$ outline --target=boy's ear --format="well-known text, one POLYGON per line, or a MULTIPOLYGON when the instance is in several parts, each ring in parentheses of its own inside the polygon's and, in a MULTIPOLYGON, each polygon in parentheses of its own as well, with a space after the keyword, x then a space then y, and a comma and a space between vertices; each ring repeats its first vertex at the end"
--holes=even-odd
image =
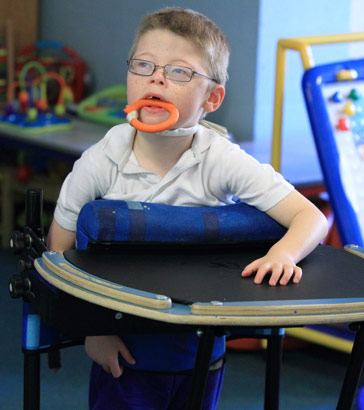
POLYGON ((219 108, 223 101, 225 94, 225 90, 224 86, 220 84, 216 84, 213 88, 208 94, 206 99, 202 107, 203 108, 205 112, 213 112, 217 110, 219 108))

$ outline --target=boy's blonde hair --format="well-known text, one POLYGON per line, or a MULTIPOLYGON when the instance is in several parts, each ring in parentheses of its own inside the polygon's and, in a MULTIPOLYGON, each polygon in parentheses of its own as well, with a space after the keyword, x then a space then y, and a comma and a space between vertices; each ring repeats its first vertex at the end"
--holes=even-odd
POLYGON ((154 29, 165 29, 184 38, 189 40, 199 48, 207 60, 209 71, 209 76, 216 79, 219 84, 225 85, 228 78, 227 70, 229 61, 229 44, 225 35, 219 27, 212 21, 202 14, 193 10, 176 7, 167 7, 152 13, 144 17, 137 30, 133 44, 129 54, 129 58, 133 58, 140 39, 143 34, 154 29))

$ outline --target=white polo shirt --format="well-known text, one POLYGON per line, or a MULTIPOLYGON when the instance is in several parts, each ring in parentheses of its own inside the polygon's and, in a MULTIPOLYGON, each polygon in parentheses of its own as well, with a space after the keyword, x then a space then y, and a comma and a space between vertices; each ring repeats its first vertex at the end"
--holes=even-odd
POLYGON ((122 124, 112 128, 102 140, 85 151, 75 163, 72 171, 64 181, 55 211, 55 218, 59 225, 68 230, 75 231, 78 214, 85 203, 98 198, 159 203, 183 206, 215 206, 233 203, 233 197, 236 197, 264 212, 274 206, 294 189, 287 181, 268 164, 261 164, 235 144, 232 143, 214 130, 201 125, 195 135, 190 149, 183 154, 177 163, 164 177, 140 167, 132 150, 135 129, 128 124, 122 124))

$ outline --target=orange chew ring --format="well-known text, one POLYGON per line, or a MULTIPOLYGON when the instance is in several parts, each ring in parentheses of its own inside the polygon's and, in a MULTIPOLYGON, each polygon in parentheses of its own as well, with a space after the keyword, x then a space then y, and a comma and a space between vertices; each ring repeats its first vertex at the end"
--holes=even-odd
POLYGON ((127 119, 130 124, 135 128, 140 131, 150 133, 154 133, 163 131, 167 130, 173 126, 177 121, 179 117, 179 113, 177 108, 171 103, 156 100, 142 99, 137 101, 131 105, 127 105, 124 110, 127 114, 127 119), (155 106, 163 108, 167 110, 170 114, 169 118, 165 121, 161 123, 157 124, 147 124, 143 123, 137 119, 138 115, 138 110, 145 106, 155 106))

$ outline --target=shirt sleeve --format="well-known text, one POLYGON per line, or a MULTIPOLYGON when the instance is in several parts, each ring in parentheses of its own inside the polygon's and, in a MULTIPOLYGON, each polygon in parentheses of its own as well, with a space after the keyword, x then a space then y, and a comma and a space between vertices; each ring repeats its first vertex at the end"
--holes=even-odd
POLYGON ((76 161, 71 173, 67 176, 62 186, 55 210, 54 217, 58 224, 65 229, 72 231, 76 231, 77 221, 80 210, 84 204, 104 195, 105 186, 107 186, 107 181, 104 180, 106 175, 105 170, 101 171, 106 162, 102 160, 103 154, 98 143, 82 154, 81 158, 76 161))
POLYGON ((216 157, 214 162, 218 165, 211 170, 212 189, 216 191, 218 196, 225 197, 231 195, 250 205, 255 207, 264 212, 271 208, 288 195, 294 188, 280 173, 276 172, 272 166, 268 164, 262 164, 243 150, 238 145, 227 142, 218 143, 213 149, 212 156, 216 157))

